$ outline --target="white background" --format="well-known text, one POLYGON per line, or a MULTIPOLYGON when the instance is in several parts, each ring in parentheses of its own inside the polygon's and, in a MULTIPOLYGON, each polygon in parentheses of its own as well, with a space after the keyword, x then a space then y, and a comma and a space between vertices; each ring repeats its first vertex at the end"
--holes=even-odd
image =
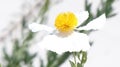
MULTIPOLYGON (((94 44, 90 50, 89 49, 88 56, 88 60, 85 66, 86 67, 120 67, 120 62, 119 64, 120 60, 120 28, 119 30, 120 26, 120 10, 119 6, 120 2, 119 0, 117 0, 114 4, 113 6, 115 10, 115 12, 118 14, 114 17, 109 19, 108 18, 106 24, 102 30, 96 32, 91 34, 90 37, 90 39, 94 40, 94 44)), ((0 32, 1 32, 0 34, 2 34, 2 29, 4 29, 7 25, 8 23, 9 25, 10 21, 15 13, 19 13, 21 10, 20 8, 24 0, 0 0, 0 32)), ((83 1, 79 0, 65 0, 62 4, 57 6, 61 7, 65 7, 63 9, 67 8, 68 9, 76 11, 83 11, 83 1)), ((94 4, 93 7, 93 13, 94 11, 94 10, 99 3, 97 0, 89 0, 94 4)), ((60 9, 54 10, 57 8, 51 8, 51 14, 55 14, 53 13, 56 12, 60 10, 62 9, 60 9)), ((60 67, 69 67, 68 64, 65 64, 60 67)), ((1 50, 1 46, 2 46, 4 45, 0 43, 0 52, 1 50)), ((1 52, 0 54, 1 56, 1 52)), ((1 63, 1 59, 0 61, 1 63)))

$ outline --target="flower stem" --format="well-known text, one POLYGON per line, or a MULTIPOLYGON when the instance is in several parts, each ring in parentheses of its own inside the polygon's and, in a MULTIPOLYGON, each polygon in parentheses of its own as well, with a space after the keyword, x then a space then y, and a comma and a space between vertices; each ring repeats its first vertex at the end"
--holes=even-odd
POLYGON ((77 63, 76 58, 76 53, 74 52, 73 54, 74 62, 77 63))

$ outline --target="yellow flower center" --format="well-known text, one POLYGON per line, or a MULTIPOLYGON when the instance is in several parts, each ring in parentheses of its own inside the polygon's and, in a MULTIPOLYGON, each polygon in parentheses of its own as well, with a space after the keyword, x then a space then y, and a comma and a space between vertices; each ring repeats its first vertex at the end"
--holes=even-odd
POLYGON ((61 13, 56 17, 55 22, 55 26, 58 30, 60 32, 68 32, 73 31, 75 27, 76 27, 78 22, 77 21, 77 17, 71 12, 64 12, 66 13, 61 13))

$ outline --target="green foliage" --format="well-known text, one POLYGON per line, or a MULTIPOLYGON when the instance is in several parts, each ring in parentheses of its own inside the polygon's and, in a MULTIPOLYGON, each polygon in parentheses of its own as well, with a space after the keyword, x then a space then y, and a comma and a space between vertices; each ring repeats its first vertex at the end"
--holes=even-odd
POLYGON ((40 22, 41 24, 46 23, 47 18, 46 14, 50 7, 50 0, 46 0, 43 6, 40 10, 41 10, 39 13, 39 17, 43 18, 42 19, 40 22))
POLYGON ((73 58, 74 56, 74 61, 69 61, 71 65, 71 67, 84 67, 85 62, 86 64, 87 58, 87 52, 83 51, 79 51, 81 52, 72 52, 73 58), (79 61, 78 62, 76 61, 78 58, 79 61))
POLYGON ((86 63, 87 59, 87 52, 83 51, 82 51, 82 56, 81 63, 84 64, 86 63))
POLYGON ((70 53, 68 52, 63 53, 62 55, 58 56, 58 57, 51 66, 52 67, 58 67, 67 60, 70 55, 70 53))
POLYGON ((58 55, 54 52, 48 51, 48 56, 47 54, 48 58, 48 62, 46 67, 58 67, 63 63, 64 63, 66 59, 70 56, 70 53, 68 52, 63 53, 62 55, 58 55))
POLYGON ((45 2, 43 6, 40 10, 41 10, 39 13, 40 16, 43 16, 49 8, 50 6, 50 0, 45 0, 45 2))
POLYGON ((113 13, 113 9, 112 5, 115 0, 106 0, 105 2, 102 0, 101 1, 102 7, 101 11, 99 8, 97 12, 98 12, 97 15, 98 16, 102 13, 106 12, 105 13, 107 18, 108 17, 109 18, 115 16, 116 14, 117 13, 113 13))
POLYGON ((30 66, 31 66, 32 60, 36 55, 36 54, 31 55, 31 53, 30 55, 27 49, 28 49, 28 46, 24 45, 20 46, 19 44, 21 44, 17 41, 19 40, 15 40, 14 44, 14 48, 12 52, 12 55, 8 55, 4 47, 4 51, 3 49, 4 53, 4 56, 5 60, 9 63, 5 66, 8 67, 21 67, 20 63, 23 62, 25 63, 23 64, 26 64, 30 66))
POLYGON ((92 7, 91 9, 92 3, 88 3, 88 0, 85 0, 85 10, 89 12, 89 17, 85 22, 80 25, 80 26, 84 26, 90 22, 92 20, 98 17, 104 13, 105 13, 107 18, 108 18, 112 17, 116 15, 116 13, 113 13, 113 9, 112 4, 113 4, 115 0, 107 0, 105 1, 101 0, 100 6, 97 8, 95 13, 97 13, 95 16, 92 12, 92 7))
MULTIPOLYGON (((7 61, 7 65, 6 63, 5 67, 21 67, 21 63, 22 63, 28 66, 28 67, 32 67, 32 62, 33 58, 35 58, 37 54, 38 53, 33 54, 30 54, 28 50, 30 44, 28 43, 35 37, 35 33, 34 33, 30 31, 27 32, 27 34, 24 34, 25 31, 23 30, 26 30, 27 20, 26 22, 26 17, 23 17, 23 19, 21 23, 22 24, 21 27, 22 28, 21 33, 23 34, 21 34, 23 37, 22 41, 21 39, 15 39, 13 43, 13 46, 12 55, 10 55, 6 52, 6 48, 3 49, 4 57, 5 61, 7 61)), ((43 13, 39 15, 42 17, 44 17, 45 12, 46 13, 48 9, 49 3, 50 0, 46 0, 44 4, 41 6, 42 8, 41 12, 43 13), (43 10, 45 11, 42 11, 43 10)), ((40 21, 41 23, 45 21, 40 21)))
MULTIPOLYGON (((93 13, 92 12, 92 3, 88 3, 88 0, 85 0, 85 10, 89 12, 89 15, 88 19, 79 26, 78 27, 78 28, 86 25, 91 21, 96 18, 97 18, 101 15, 105 13, 106 14, 106 18, 110 18, 116 15, 116 13, 113 13, 113 7, 112 6, 115 0, 101 0, 99 7, 98 6, 96 10, 95 11, 97 12, 93 13), (96 13, 96 14, 95 15, 95 13, 96 13)), ((79 30, 79 32, 84 33, 89 35, 90 33, 96 31, 94 30, 79 30)), ((90 45, 92 45, 91 42, 90 45)))
POLYGON ((73 61, 69 61, 71 65, 71 67, 76 67, 76 65, 73 61))
POLYGON ((47 58, 48 62, 46 67, 49 67, 53 64, 57 57, 57 54, 55 52, 49 51, 47 53, 47 58))
POLYGON ((41 63, 40 67, 45 67, 44 64, 43 60, 41 59, 40 58, 40 63, 41 63))
POLYGON ((78 63, 77 62, 77 67, 83 67, 82 64, 78 63))

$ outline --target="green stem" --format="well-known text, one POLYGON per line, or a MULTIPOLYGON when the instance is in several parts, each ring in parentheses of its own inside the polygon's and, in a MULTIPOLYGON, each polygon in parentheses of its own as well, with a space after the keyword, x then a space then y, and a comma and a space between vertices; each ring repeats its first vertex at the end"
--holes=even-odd
POLYGON ((76 55, 75 51, 74 53, 73 51, 73 55, 75 66, 77 67, 76 55))

